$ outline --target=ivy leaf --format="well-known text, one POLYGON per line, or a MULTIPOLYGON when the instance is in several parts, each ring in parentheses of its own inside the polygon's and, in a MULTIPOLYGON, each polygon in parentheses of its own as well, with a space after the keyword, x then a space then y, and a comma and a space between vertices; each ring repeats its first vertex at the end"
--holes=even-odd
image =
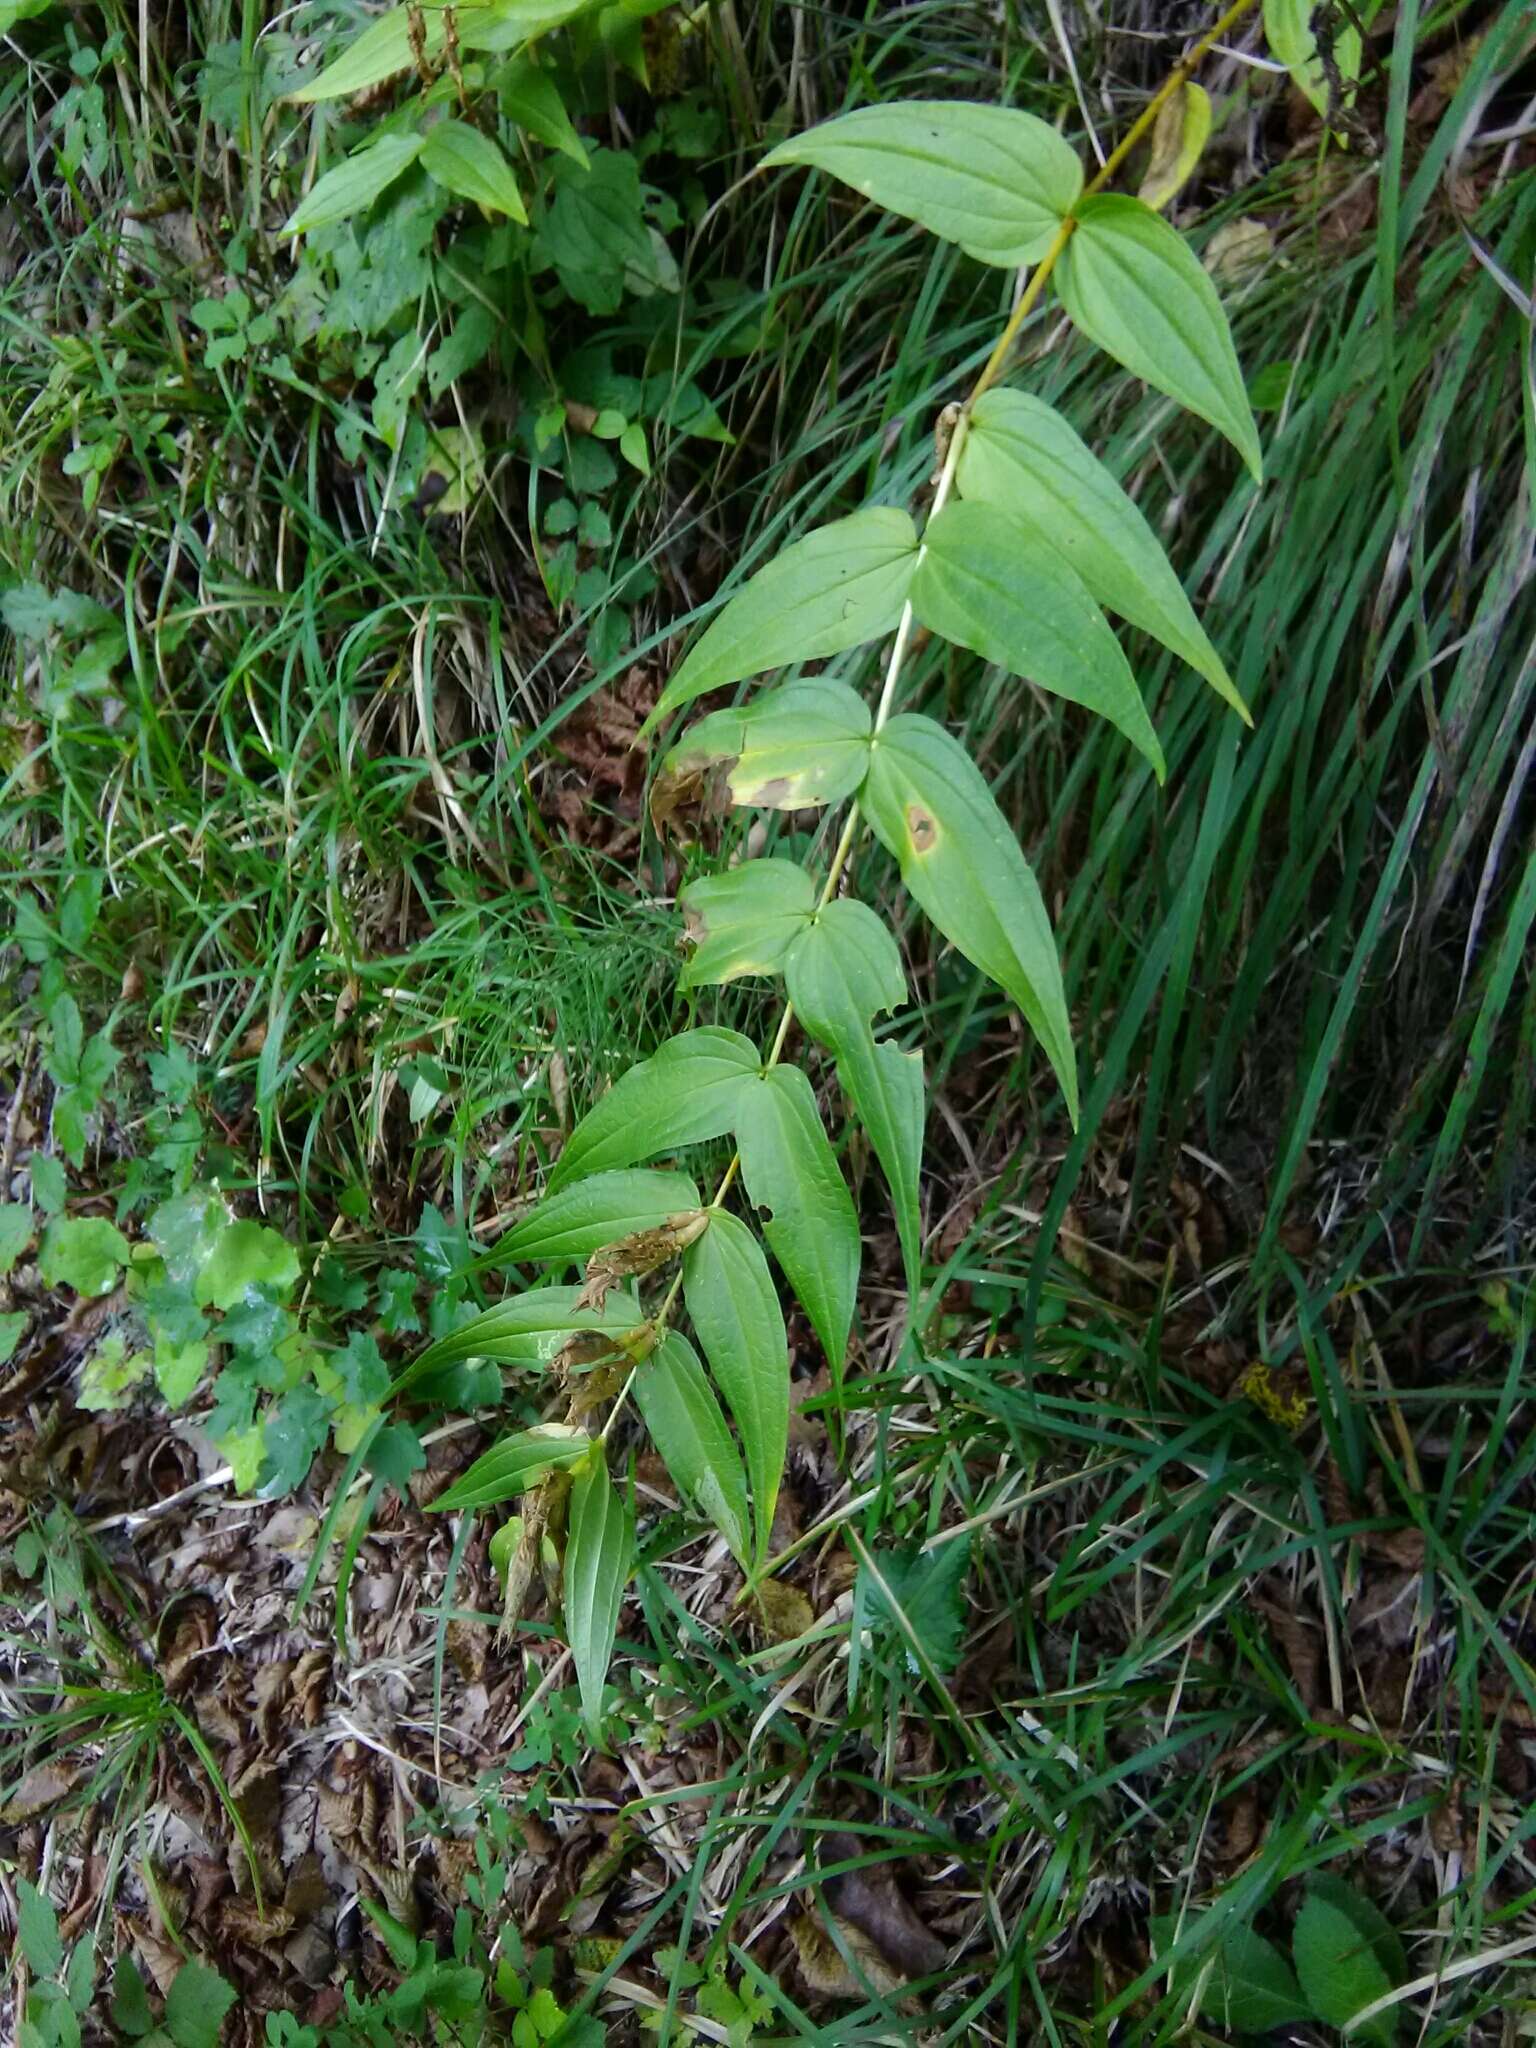
POLYGON ((229 1311, 245 1300, 253 1288, 262 1287, 280 1294, 293 1286, 300 1272, 297 1252, 280 1233, 246 1218, 232 1222, 220 1235, 194 1283, 193 1296, 199 1305, 229 1311))
POLYGON ((913 583, 912 600, 916 617, 938 634, 1108 719, 1148 758, 1161 782, 1165 772, 1162 752, 1128 661, 1104 615, 1061 551, 994 505, 952 501, 936 515, 925 533, 925 555, 913 583))
POLYGON ((284 235, 299 235, 334 223, 366 210, 423 152, 425 137, 387 134, 330 169, 315 184, 281 230, 284 235))
POLYGON ((120 1231, 106 1219, 56 1217, 46 1228, 38 1251, 38 1271, 48 1287, 67 1286, 82 1296, 97 1297, 110 1293, 130 1255, 130 1247, 120 1231))
POLYGON ((836 803, 860 786, 868 767, 872 726, 870 709, 846 684, 817 677, 761 694, 748 706, 715 713, 699 721, 669 753, 652 794, 652 816, 659 826, 683 796, 702 786, 707 776, 723 770, 732 802, 785 810, 836 803))
POLYGON ((502 1265, 541 1260, 584 1258, 641 1231, 662 1228, 674 1217, 700 1207, 699 1191, 689 1175, 656 1169, 629 1169, 598 1173, 544 1200, 503 1234, 487 1263, 502 1265))
POLYGON ((964 498, 997 506, 1066 559, 1099 603, 1159 640, 1191 665, 1251 724, 1248 712, 1145 517, 1060 413, 1027 393, 995 387, 977 402, 958 460, 957 481, 964 498))
POLYGON ((571 1470, 591 1454, 593 1441, 584 1431, 562 1424, 539 1424, 502 1439, 429 1504, 431 1511, 456 1511, 495 1506, 537 1484, 551 1470, 571 1470))
POLYGON ((618 1619, 633 1563, 634 1535, 630 1512, 613 1487, 601 1446, 595 1447, 576 1471, 572 1485, 564 1574, 564 1607, 567 1636, 575 1662, 585 1721, 594 1742, 602 1739, 604 1685, 617 1634, 618 1619))
POLYGON ((887 210, 914 221, 983 262, 1011 269, 1044 256, 1063 218, 1071 211, 1083 184, 1081 167, 1074 151, 1045 121, 1016 109, 947 101, 900 100, 842 115, 778 146, 764 159, 764 168, 800 163, 825 169, 887 210))
POLYGON ((447 117, 433 125, 420 152, 423 168, 450 192, 525 226, 528 218, 510 163, 497 144, 470 123, 447 117))
POLYGON ((637 1368, 633 1384, 634 1397, 654 1444, 688 1506, 719 1529, 745 1571, 750 1568, 749 1510, 742 1459, 695 1351, 683 1336, 669 1331, 655 1352, 637 1368))
POLYGON ((0 1203, 0 1278, 7 1276, 32 1240, 35 1228, 30 1204, 15 1202, 0 1203))
POLYGON ((381 1402, 389 1391, 390 1373, 377 1343, 367 1332, 355 1329, 350 1332, 345 1348, 333 1354, 329 1361, 338 1376, 345 1401, 359 1406, 370 1406, 381 1402))
POLYGON ((876 835, 899 862, 904 883, 938 929, 1017 1003, 1056 1071, 1075 1126, 1078 1108, 1076 1068, 1060 966, 1039 887, 982 776, 957 741, 921 715, 902 714, 890 720, 880 735, 864 792, 865 807, 876 835))
POLYGON ((722 1135, 733 1126, 736 1096, 744 1079, 762 1069, 759 1051, 740 1033, 716 1027, 704 1027, 670 1038, 650 1058, 629 1069, 576 1127, 549 1177, 550 1191, 595 1172, 630 1166, 662 1152, 722 1135))
POLYGON ((682 987, 724 983, 741 976, 772 974, 779 969, 792 942, 804 931, 816 908, 816 886, 807 872, 792 861, 775 858, 751 859, 719 876, 701 878, 689 884, 679 898, 685 921, 685 935, 695 944, 680 981, 682 987))
POLYGON ((788 1349, 783 1317, 763 1252, 754 1237, 736 1217, 723 1210, 714 1213, 709 1229, 686 1251, 683 1267, 685 1300, 713 1376, 734 1415, 741 1437, 753 1495, 758 1566, 766 1562, 775 1506, 787 1452, 789 1404, 788 1349))
POLYGON ((393 1486, 403 1500, 406 1496, 407 1483, 411 1475, 425 1466, 426 1452, 416 1430, 403 1423, 392 1423, 379 1428, 368 1445, 364 1461, 369 1473, 393 1486))
POLYGON ((923 1669, 912 1647, 914 1637, 935 1670, 945 1674, 958 1664, 965 1617, 964 1588, 970 1560, 969 1539, 947 1541, 932 1551, 883 1552, 874 1559, 875 1571, 862 1567, 864 1609, 873 1624, 887 1628, 898 1641, 908 1666, 916 1675, 923 1669))
POLYGON ((328 1434, 329 1412, 325 1401, 313 1385, 301 1384, 286 1391, 264 1429, 265 1466, 261 1493, 270 1499, 287 1493, 302 1483, 328 1434))
POLYGON ((917 538, 910 516, 896 507, 870 507, 814 530, 785 549, 735 594, 694 645, 641 728, 642 740, 673 712, 708 691, 784 665, 838 654, 893 630, 898 623, 917 561, 917 538))
POLYGON ((1063 303, 1078 330, 1136 375, 1216 427, 1237 447, 1256 482, 1262 482, 1262 457, 1257 432, 1227 321, 1213 284, 1184 238, 1139 200, 1120 194, 1100 194, 1081 202, 1077 227, 1055 272, 1063 303))
POLYGON ((810 1318, 835 1376, 841 1373, 847 1350, 860 1269, 861 1243, 854 1206, 826 1134, 811 1085, 801 1069, 780 1064, 742 1089, 736 1127, 744 1184, 772 1252, 810 1318))
POLYGON ((1312 1880, 1293 1932, 1293 1952, 1300 1984, 1314 2014, 1329 2025, 1350 2031, 1353 2039, 1387 2048, 1397 2039, 1402 2015, 1400 2008, 1389 2008, 1359 2027, 1350 2027, 1355 2015, 1406 1980, 1407 1968, 1400 1938, 1372 1903, 1325 1873, 1312 1880))
POLYGON ((493 1306, 433 1343, 413 1363, 396 1386, 396 1391, 436 1368, 474 1358, 488 1358, 503 1363, 534 1365, 546 1364, 574 1332, 606 1333, 619 1349, 625 1339, 644 1326, 640 1307, 629 1296, 614 1293, 599 1309, 583 1305, 581 1287, 563 1286, 532 1289, 493 1306))
POLYGON ((219 1195, 209 1188, 194 1188, 158 1206, 148 1217, 147 1232, 165 1264, 167 1283, 176 1290, 190 1291, 231 1223, 230 1213, 219 1195))
POLYGON ((836 1055, 838 1079, 868 1137, 890 1188, 909 1295, 919 1288, 921 1239, 918 1200, 925 1106, 921 1057, 875 1041, 869 1023, 874 1014, 899 1006, 907 992, 899 951, 889 931, 870 908, 854 899, 840 899, 826 905, 791 948, 784 964, 789 999, 809 1032, 836 1055))
POLYGON ((394 1336, 419 1332, 422 1326, 415 1302, 417 1279, 415 1274, 406 1269, 385 1269, 377 1275, 377 1296, 380 1319, 386 1331, 394 1336))

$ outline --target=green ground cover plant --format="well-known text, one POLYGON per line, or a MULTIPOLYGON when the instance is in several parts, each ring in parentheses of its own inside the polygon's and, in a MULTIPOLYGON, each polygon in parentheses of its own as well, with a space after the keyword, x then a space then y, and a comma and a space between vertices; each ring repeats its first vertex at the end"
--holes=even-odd
MULTIPOLYGON (((1528 2017, 1531 1472, 1530 502, 1528 21, 1518 5, 1249 11, 1186 84, 1150 104, 1209 16, 912 6, 871 21, 834 11, 206 7, 164 20, 114 8, 0 10, 3 723, 5 1186, 0 1189, 0 1593, 6 1601, 0 1879, 141 1963, 167 1923, 274 2040, 398 2035, 443 1972, 437 2032, 677 2039, 1502 2039, 1528 2017), (281 1922, 284 1871, 255 1837, 213 1676, 301 1648, 333 1660, 320 1733, 283 1735, 289 1786, 361 1746, 401 1837, 336 1850, 371 1909, 324 1908, 335 2006, 184 1875, 173 1822, 189 1794, 281 1922), (1141 263, 1198 279, 1232 333, 1202 391, 1159 385, 1165 286, 1121 302, 1141 263), (959 162, 1012 165, 984 197, 909 166, 915 106, 959 162), (216 1636, 182 1659, 180 1618, 212 1588, 216 1636), (455 1858, 493 1819, 517 1824, 468 1882, 455 1858), (338 67, 385 47, 389 72, 333 95, 338 67), (477 1737, 477 1685, 518 1711, 477 1737), (975 824, 961 888, 938 879, 975 824)), ((75 2012, 63 1951, 34 2023, 75 2012)), ((106 1960, 80 2018, 112 2029, 106 1960)), ((145 1965, 151 2030, 174 1982, 145 1965)))

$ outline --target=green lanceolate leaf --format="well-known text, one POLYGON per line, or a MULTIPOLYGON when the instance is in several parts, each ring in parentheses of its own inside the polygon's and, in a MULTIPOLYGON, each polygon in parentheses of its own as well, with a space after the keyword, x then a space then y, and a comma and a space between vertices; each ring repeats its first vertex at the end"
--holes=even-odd
POLYGON ((421 154, 425 142, 420 136, 387 136, 349 157, 320 178, 285 224, 283 234, 296 234, 311 231, 352 216, 368 208, 421 154))
POLYGON ((752 1488, 758 1566, 766 1560, 774 1512, 787 1449, 789 1402, 787 1338, 782 1313, 764 1255, 755 1238, 736 1217, 723 1210, 714 1213, 709 1229, 686 1251, 683 1268, 685 1301, 712 1374, 738 1425, 752 1488))
POLYGON ((1075 1125, 1078 1105, 1075 1059, 1059 962, 1039 887, 979 770, 952 737, 926 717, 902 713, 885 725, 875 749, 862 798, 874 831, 898 862, 905 884, 939 931, 1015 1000, 1058 1074, 1075 1125))
POLYGON ((498 104, 507 117, 536 139, 566 155, 585 169, 589 161, 587 151, 571 121, 555 84, 546 71, 526 56, 505 69, 497 85, 498 104))
POLYGON ((1011 268, 1040 259, 1082 188, 1082 170, 1074 152, 1048 123, 1015 109, 957 102, 904 100, 858 110, 827 122, 778 146, 765 160, 765 168, 802 164, 824 169, 892 212, 913 220, 983 262, 1011 268))
POLYGON ((1151 763, 1160 781, 1165 773, 1162 752, 1127 659, 1097 603, 1061 553, 1033 529, 991 505, 965 502, 947 504, 926 530, 924 557, 913 583, 912 600, 916 616, 932 630, 1052 692, 1102 715, 1123 732, 1151 763))
POLYGON ((1335 2027, 1350 2030, 1352 2040, 1387 2048, 1398 2038, 1402 2009, 1389 2008, 1361 2026, 1349 2029, 1355 2015, 1407 1980, 1407 1963, 1400 1937, 1372 1903, 1326 1872, 1313 1877, 1293 1931, 1293 1953, 1300 1984, 1315 2016, 1335 2027))
POLYGON ((653 815, 660 819, 672 805, 675 791, 699 784, 713 772, 722 772, 733 803, 780 809, 812 807, 838 802, 858 787, 867 769, 872 721, 868 706, 845 683, 814 677, 763 693, 746 707, 713 713, 692 726, 667 758, 652 797, 653 815))
MULTIPOLYGON (((1312 20, 1315 10, 1310 0, 1264 0, 1263 15, 1265 37, 1273 57, 1288 68, 1293 82, 1321 115, 1329 112, 1330 82, 1320 57, 1312 20)), ((1360 33, 1348 16, 1339 18, 1332 40, 1332 58, 1340 81, 1347 89, 1358 80, 1362 50, 1360 33)), ((1366 4, 1354 18, 1369 21, 1376 8, 1366 4)), ((1354 96, 1346 92, 1346 102, 1354 96)))
POLYGON ((693 1347, 679 1334, 670 1331, 634 1375, 633 1394, 654 1444, 689 1507, 718 1528, 744 1569, 750 1569, 750 1529, 746 1483, 740 1453, 693 1347))
POLYGON ((561 1423, 533 1426, 506 1437, 475 1461, 461 1477, 429 1504, 432 1511, 455 1511, 495 1506, 537 1484, 551 1470, 569 1470, 591 1454, 592 1440, 584 1432, 561 1423))
POLYGON ((1236 445, 1256 481, 1263 481, 1260 444, 1226 317, 1213 284, 1183 237, 1142 202, 1124 195, 1104 194, 1085 200, 1078 211, 1077 227, 1055 272, 1065 310, 1082 333, 1139 377, 1213 425, 1236 445))
POLYGON ((629 1166, 663 1151, 723 1135, 733 1127, 736 1094, 742 1081, 761 1070, 761 1054, 742 1034, 716 1027, 705 1027, 668 1039, 653 1056, 628 1070, 577 1126, 548 1179, 552 1191, 593 1173, 629 1166))
POLYGON ((835 1375, 840 1373, 845 1359, 859 1275, 861 1244, 854 1206, 826 1134, 811 1085, 801 1069, 780 1064, 744 1088, 738 1100, 736 1131, 744 1184, 772 1252, 810 1318, 835 1375))
POLYGON ((642 727, 642 739, 672 712, 708 691, 789 663, 835 655, 893 630, 898 623, 917 558, 916 533, 908 513, 894 507, 871 507, 817 529, 785 549, 740 589, 692 648, 642 727))
POLYGON ((984 393, 973 411, 958 459, 957 482, 963 498, 997 506, 1065 557, 1097 602, 1162 642, 1197 670, 1247 720, 1248 712, 1145 517, 1060 413, 1027 393, 999 388, 984 393))
POLYGON ((640 1231, 662 1228, 671 1218, 699 1208, 700 1200, 695 1182, 683 1173, 651 1169, 631 1169, 596 1174, 543 1201, 505 1233, 483 1264, 499 1265, 585 1257, 640 1231))
POLYGON ((702 878, 689 884, 680 897, 686 934, 695 946, 681 976, 681 987, 724 983, 742 976, 770 975, 780 970, 792 940, 805 931, 815 910, 817 890, 809 874, 795 863, 774 857, 747 861, 719 876, 702 878))
POLYGON ((395 1392, 427 1372, 476 1357, 503 1363, 534 1366, 549 1362, 573 1333, 595 1333, 609 1336, 619 1350, 645 1325, 639 1306, 628 1295, 611 1294, 600 1309, 583 1305, 581 1287, 557 1286, 529 1290, 493 1306, 427 1348, 411 1365, 396 1386, 395 1392))
MULTIPOLYGON (((413 16, 419 25, 422 57, 431 62, 443 52, 446 39, 445 5, 395 6, 377 19, 311 81, 288 96, 295 103, 314 103, 352 97, 412 66, 417 60, 412 44, 413 16)), ((509 5, 507 0, 454 8, 457 39, 460 49, 508 50, 581 11, 592 0, 544 0, 538 5, 509 5)))
POLYGON ((874 1040, 869 1020, 903 1002, 908 992, 896 942, 875 913, 856 899, 840 899, 825 906, 786 954, 785 973, 790 1002, 810 1033, 836 1055, 838 1079, 868 1137, 890 1187, 909 1293, 915 1294, 920 1282, 919 1180, 925 1108, 921 1057, 874 1040))
POLYGON ((479 130, 461 120, 447 118, 439 121, 428 133, 421 154, 422 165, 437 182, 456 195, 526 225, 527 214, 510 164, 499 146, 479 130))
POLYGON ((585 1719, 595 1741, 601 1739, 604 1683, 616 1639, 618 1620, 633 1563, 634 1535, 631 1514, 611 1482, 602 1445, 598 1444, 575 1472, 570 1503, 564 1573, 564 1608, 567 1637, 573 1654, 585 1719))

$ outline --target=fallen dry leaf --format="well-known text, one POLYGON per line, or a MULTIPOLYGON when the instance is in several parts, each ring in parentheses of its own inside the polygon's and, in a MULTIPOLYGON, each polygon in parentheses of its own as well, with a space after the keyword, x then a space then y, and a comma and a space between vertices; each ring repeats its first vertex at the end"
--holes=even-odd
MULTIPOLYGON (((828 1881, 827 1890, 837 1916, 869 1937, 892 1966, 910 1977, 930 1976, 943 1968, 948 1950, 923 1922, 898 1885, 891 1863, 879 1863, 846 1873, 828 1881)), ((849 1861, 866 1853, 863 1843, 851 1833, 835 1832, 823 1839, 822 1856, 829 1863, 849 1861)))

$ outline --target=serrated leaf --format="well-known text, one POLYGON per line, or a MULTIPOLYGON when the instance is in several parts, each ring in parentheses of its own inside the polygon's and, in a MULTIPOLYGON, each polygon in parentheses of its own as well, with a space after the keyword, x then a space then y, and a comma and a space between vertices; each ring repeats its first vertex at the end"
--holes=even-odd
POLYGON ((67 1286, 84 1297, 100 1297, 114 1288, 120 1271, 128 1262, 131 1250, 121 1232, 107 1219, 57 1217, 47 1226, 38 1249, 38 1271, 48 1287, 67 1286))
POLYGON ((741 1437, 753 1498, 756 1561, 766 1562, 774 1512, 787 1451, 789 1404, 788 1348, 783 1317, 763 1251, 744 1223, 723 1209, 714 1213, 710 1228, 687 1250, 683 1267, 685 1301, 713 1377, 733 1415, 741 1437))
POLYGON ((236 1989, 215 1970, 195 1961, 182 1964, 166 1998, 162 2026, 177 2048, 216 2048, 224 2019, 237 1999, 236 1989))
POLYGON ((842 1372, 857 1290, 862 1247, 853 1203, 823 1126, 810 1083, 800 1068, 780 1064, 744 1087, 739 1098, 736 1131, 744 1184, 771 1250, 811 1320, 835 1375, 842 1372))
POLYGON ((746 1483, 741 1456, 693 1347, 679 1333, 669 1332, 653 1354, 638 1367, 633 1382, 634 1397, 655 1446, 688 1506, 719 1529, 744 1570, 750 1568, 750 1526, 746 1483))
POLYGON ((635 1539, 629 1510, 613 1487, 600 1445, 574 1473, 569 1511, 563 1594, 567 1636, 574 1658, 585 1720, 594 1741, 602 1739, 604 1685, 616 1638, 618 1619, 632 1566, 635 1539))
POLYGON ((905 884, 936 927, 1017 1003, 1059 1077, 1075 1126, 1078 1108, 1076 1066, 1060 966, 1039 886, 981 774, 957 742, 929 719, 916 714, 900 714, 885 725, 875 749, 862 800, 876 835, 898 861, 905 884))
POLYGON ((735 594, 690 651, 641 729, 642 740, 673 712, 708 691, 784 665, 838 654, 893 630, 898 623, 917 558, 917 538, 910 516, 896 507, 871 507, 816 529, 784 550, 735 594))
MULTIPOLYGON (((1399 1980, 1390 1972, 1369 1932, 1359 1925, 1352 1900, 1348 1909, 1332 1894, 1312 1886, 1293 1928, 1293 1953, 1300 1985, 1315 2015, 1331 2026, 1347 2030, 1356 2013, 1388 1994, 1399 1980)), ((1398 2008, 1389 2008, 1352 2032, 1352 2039, 1388 2047, 1397 2037, 1402 2014, 1398 2008)))
POLYGON ((674 1216, 696 1209, 701 1201, 694 1180, 682 1173, 651 1169, 629 1169, 596 1174, 545 1200, 502 1235, 488 1263, 505 1264, 565 1258, 584 1258, 639 1231, 661 1227, 674 1216))
POLYGON ((913 220, 983 262, 1011 269, 1040 259, 1082 188, 1081 165, 1071 147, 1045 121, 1016 109, 958 102, 903 99, 842 115, 776 147, 764 161, 765 169, 798 163, 824 169, 894 213, 913 220))
POLYGON ((1125 195, 1103 194, 1082 201, 1076 227, 1055 272, 1063 304, 1079 330, 1136 375, 1216 427, 1237 447, 1256 482, 1262 482, 1262 457, 1257 432, 1227 320, 1213 284, 1183 237, 1140 201, 1125 195))
POLYGON ((31 1206, 27 1203, 7 1202, 0 1204, 0 1278, 7 1276, 32 1240, 35 1230, 31 1206))
POLYGON ((496 142, 466 122, 447 117, 437 122, 428 133, 419 156, 424 169, 450 192, 526 226, 528 216, 510 163, 496 142))
POLYGON ((584 1306, 581 1287, 557 1286, 529 1290, 487 1309, 430 1346, 408 1368, 408 1382, 437 1368, 473 1358, 486 1358, 505 1364, 537 1365, 549 1362, 572 1334, 586 1332, 610 1336, 617 1347, 645 1322, 638 1304, 625 1295, 613 1295, 599 1308, 584 1306))
POLYGON ((761 694, 749 706, 713 713, 692 726, 668 755, 652 796, 653 817, 661 822, 680 788, 701 784, 713 772, 722 770, 732 802, 788 810, 837 803, 860 785, 868 765, 872 719, 867 705, 845 683, 814 677, 761 694))
POLYGON ((694 946, 679 983, 683 987, 724 983, 745 975, 768 975, 778 971, 793 940, 804 931, 816 908, 817 889, 807 871, 790 861, 773 857, 746 861, 722 875, 701 878, 689 884, 680 895, 686 934, 694 946))
POLYGON ((130 2038, 138 2038, 150 2031, 154 2023, 144 1982, 130 1951, 119 1957, 114 1967, 112 1983, 111 2017, 115 2025, 130 2038))
POLYGON ((1054 693, 1098 713, 1123 732, 1150 761, 1160 781, 1165 772, 1162 752, 1128 661, 1091 593, 1058 549, 994 505, 952 501, 937 514, 926 531, 924 558, 911 587, 914 612, 930 629, 1054 693))
POLYGON ((1137 195, 1142 203, 1159 212, 1177 195, 1194 171, 1212 130, 1212 106, 1208 94, 1197 84, 1186 79, 1166 100, 1154 122, 1149 162, 1137 195))
POLYGON ((424 137, 387 135, 332 168, 319 179, 281 229, 284 235, 294 235, 318 229, 349 217, 369 207, 423 152, 424 137))
POLYGON ((872 1569, 862 1566, 864 1610, 872 1624, 886 1626, 898 1641, 909 1668, 916 1675, 924 1669, 913 1646, 914 1637, 933 1668, 942 1674, 952 1671, 958 1663, 965 1618, 964 1588, 970 1560, 969 1539, 951 1540, 928 1552, 920 1550, 876 1554, 872 1569))
POLYGON ((1145 517, 1060 413, 1029 394, 999 387, 984 394, 973 411, 958 460, 957 483, 964 498, 997 506, 1066 558, 1098 603, 1160 640, 1192 666, 1250 723, 1248 712, 1145 517))
POLYGON ((716 1027, 703 1027, 668 1039, 653 1056, 629 1069, 576 1127, 548 1179, 551 1192, 594 1173, 634 1165, 656 1154, 723 1135, 733 1127, 736 1094, 743 1080, 761 1070, 761 1055, 742 1034, 716 1027))
POLYGON ((1157 1916, 1151 1923, 1154 1952, 1160 1956, 1173 1947, 1176 1933, 1180 1945, 1194 1951, 1172 1963, 1172 1981, 1176 1990, 1200 1984, 1200 2011, 1215 2024, 1240 2033, 1263 2033, 1313 2017, 1293 1973, 1275 1945, 1246 1925, 1234 1924, 1222 1935, 1213 1953, 1198 1946, 1200 1924, 1207 1916, 1187 1913, 1180 1921, 1173 1916, 1157 1916))
POLYGON ((247 1218, 234 1221, 221 1233, 196 1276, 192 1295, 198 1306, 230 1311, 245 1302, 253 1288, 265 1288, 278 1295, 292 1287, 299 1275, 297 1250, 278 1232, 247 1218))
POLYGON ((26 1878, 18 1875, 16 1879, 18 1918, 17 1940, 28 1967, 36 1978, 53 1978, 62 1967, 64 1958, 56 1911, 44 1894, 26 1878))
POLYGON ((584 1431, 561 1424, 541 1424, 515 1433, 498 1442, 428 1506, 433 1511, 455 1511, 495 1506, 535 1485, 550 1470, 570 1470, 591 1453, 592 1440, 584 1431))

